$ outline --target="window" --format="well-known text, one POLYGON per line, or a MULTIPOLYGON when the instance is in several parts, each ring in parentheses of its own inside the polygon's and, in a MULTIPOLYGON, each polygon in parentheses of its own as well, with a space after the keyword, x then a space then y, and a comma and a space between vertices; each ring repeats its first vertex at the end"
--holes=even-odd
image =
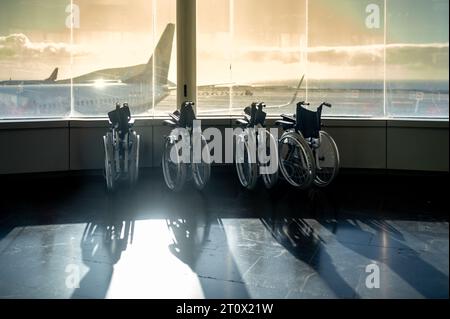
POLYGON ((384 0, 363 1, 359 0, 344 0, 340 1, 326 0, 309 1, 308 48, 308 58, 307 73, 308 79, 307 88, 308 100, 313 107, 324 101, 334 104, 332 109, 324 108, 324 115, 378 117, 382 117, 384 113, 384 94, 383 90, 384 82, 384 0))
MULTIPOLYGON (((270 106, 284 105, 291 99, 301 75, 305 74, 306 78, 296 100, 307 99, 313 108, 324 101, 332 102, 333 108, 324 110, 326 116, 379 118, 392 117, 448 118, 448 0, 344 0, 340 1, 328 0, 301 1, 293 0, 273 1, 239 0, 198 0, 198 50, 199 110, 200 114, 241 114, 243 108, 253 101, 263 100, 270 106), (210 19, 210 12, 222 12, 214 19, 210 19)), ((295 111, 294 103, 280 107, 269 108, 267 113, 276 114, 295 111)))
POLYGON ((449 4, 448 0, 398 0, 388 1, 387 14, 386 72, 387 100, 387 115, 391 117, 447 118, 449 114, 449 99, 448 95, 449 71, 449 47, 448 20, 449 4))
POLYGON ((71 52, 75 52, 77 48, 71 48, 70 41, 70 30, 65 25, 66 12, 65 14, 66 3, 59 1, 11 1, 1 1, 0 8, 0 119, 23 118, 42 118, 63 117, 70 114, 70 85, 60 85, 56 90, 51 86, 57 78, 70 77, 70 64, 71 52))
MULTIPOLYGON (((253 101, 264 101, 268 107, 266 111, 270 114, 277 114, 294 111, 294 105, 287 105, 294 95, 299 81, 302 75, 306 70, 306 56, 305 52, 307 47, 306 31, 307 1, 303 0, 291 1, 248 0, 244 1, 235 1, 234 12, 234 27, 233 56, 233 77, 235 82, 233 100, 233 114, 240 114, 245 106, 249 105, 253 101)), ((305 90, 301 90, 298 95, 305 96, 305 90)))
POLYGON ((232 74, 231 70, 232 64, 231 56, 232 48, 232 32, 231 28, 232 10, 232 6, 233 2, 228 0, 197 0, 197 81, 198 85, 197 92, 197 112, 199 116, 210 115, 228 115, 230 110, 231 104, 230 95, 232 91, 232 74), (212 18, 211 17, 212 12, 221 12, 212 18))
MULTIPOLYGON (((198 87, 197 110, 200 116, 237 115, 253 101, 264 101, 268 106, 267 113, 275 115, 294 112, 295 103, 289 103, 296 94, 295 101, 308 100, 313 108, 323 101, 332 102, 333 108, 324 110, 326 116, 381 118, 448 118, 449 110, 448 86, 449 70, 448 0, 197 0, 197 75, 198 87), (297 86, 303 73, 306 79, 298 91, 297 86)), ((104 117, 116 102, 128 102, 135 116, 162 116, 176 108, 176 0, 60 0, 20 1, 6 0, 0 2, 0 119, 80 117, 104 117)))
POLYGON ((255 100, 264 100, 269 107, 269 113, 278 113, 284 109, 279 107, 291 100, 296 90, 297 85, 305 68, 305 62, 306 36, 306 0, 297 1, 246 0, 242 1, 216 0, 198 0, 197 5, 198 18, 197 16, 198 92, 198 113, 202 115, 230 115, 241 114, 243 109, 255 100), (216 11, 222 13, 213 19, 209 16, 216 11))
POLYGON ((122 103, 128 102, 133 115, 138 116, 153 116, 155 112, 164 110, 171 92, 169 88, 175 77, 173 55, 173 46, 175 34, 175 0, 132 1, 116 1, 112 2, 101 0, 76 0, 80 13, 80 26, 73 29, 73 37, 75 46, 81 48, 84 54, 73 57, 73 77, 71 81, 73 89, 74 104, 73 115, 78 116, 104 116, 113 108, 116 102, 122 103), (82 104, 76 102, 90 100, 89 104, 82 104))
POLYGON ((152 116, 160 108, 165 109, 173 95, 171 88, 176 81, 174 44, 175 30, 175 0, 155 0, 115 1, 91 0, 60 1, 42 0, 44 1, 2 1, 0 11, 0 82, 0 118, 79 117, 104 116, 113 108, 116 102, 129 102, 133 115, 152 116), (158 53, 151 59, 155 47, 158 53))

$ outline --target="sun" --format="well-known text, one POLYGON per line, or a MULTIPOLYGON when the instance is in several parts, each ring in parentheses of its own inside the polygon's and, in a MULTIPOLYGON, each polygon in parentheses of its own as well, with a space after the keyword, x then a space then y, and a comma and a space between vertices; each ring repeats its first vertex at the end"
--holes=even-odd
POLYGON ((94 86, 97 88, 103 88, 105 86, 105 82, 104 79, 98 79, 94 81, 94 86))

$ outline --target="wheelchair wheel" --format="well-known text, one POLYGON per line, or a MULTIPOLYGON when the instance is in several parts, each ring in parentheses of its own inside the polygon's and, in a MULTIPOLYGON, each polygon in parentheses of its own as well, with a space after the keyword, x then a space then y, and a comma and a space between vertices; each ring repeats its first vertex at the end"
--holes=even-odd
POLYGON ((210 176, 211 168, 210 152, 209 147, 203 135, 201 135, 201 147, 202 157, 200 163, 194 163, 192 160, 192 175, 196 186, 198 190, 203 190, 209 180, 210 176))
POLYGON ((265 170, 269 169, 272 164, 271 161, 264 164, 260 163, 260 171, 264 184, 267 189, 272 189, 278 180, 278 143, 275 139, 273 135, 267 130, 265 136, 266 140, 266 146, 265 155, 269 154, 271 155, 271 158, 275 158, 277 162, 276 165, 276 171, 273 173, 267 172, 269 173, 264 173, 264 169, 265 170), (270 153, 272 150, 276 154, 270 154, 270 153), (261 174, 261 168, 263 171, 261 174))
POLYGON ((283 134, 279 143, 279 161, 280 169, 285 179, 292 185, 301 189, 305 189, 309 187, 313 181, 315 176, 315 170, 314 157, 311 148, 300 134, 296 132, 291 131, 283 134))
POLYGON ((337 175, 339 170, 340 162, 339 152, 336 143, 328 133, 324 131, 320 131, 320 146, 315 150, 316 156, 316 176, 314 180, 314 184, 320 187, 324 187, 330 184, 337 175))
POLYGON ((182 157, 180 153, 182 148, 169 137, 167 137, 165 143, 162 159, 162 163, 163 173, 166 184, 168 188, 174 191, 180 191, 183 187, 185 183, 186 179, 186 164, 181 161, 182 157), (171 159, 171 152, 174 147, 177 149, 172 153, 177 157, 175 163, 171 159))
POLYGON ((140 140, 140 136, 135 133, 137 132, 133 131, 130 134, 130 141, 132 145, 129 157, 129 178, 130 186, 134 186, 137 183, 139 175, 139 160, 140 140))
POLYGON ((242 186, 250 190, 254 189, 256 185, 258 176, 258 167, 257 162, 255 158, 256 154, 252 154, 247 140, 243 140, 239 136, 236 142, 237 150, 242 149, 243 152, 236 151, 236 168, 239 179, 242 186))
POLYGON ((112 133, 108 132, 105 136, 103 136, 105 156, 105 175, 107 190, 110 191, 114 191, 115 187, 115 179, 116 173, 114 156, 113 141, 112 133))

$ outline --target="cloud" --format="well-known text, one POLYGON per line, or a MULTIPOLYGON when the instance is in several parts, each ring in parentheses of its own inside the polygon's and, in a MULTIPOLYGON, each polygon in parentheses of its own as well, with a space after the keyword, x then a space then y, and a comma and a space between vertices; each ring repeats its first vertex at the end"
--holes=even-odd
POLYGON ((374 63, 384 64, 384 51, 386 48, 386 61, 388 65, 397 65, 423 67, 428 67, 433 65, 440 67, 447 66, 449 45, 448 43, 430 43, 428 44, 387 44, 385 48, 384 45, 351 46, 345 47, 319 47, 308 49, 308 61, 318 63, 327 63, 336 65, 343 64, 348 64, 358 66, 370 65, 374 63))
MULTIPOLYGON (((267 62, 271 61, 286 64, 300 63, 306 60, 306 52, 307 54, 307 62, 330 65, 340 65, 363 66, 382 64, 384 63, 384 51, 386 48, 386 58, 388 64, 410 66, 418 67, 434 65, 437 67, 443 67, 448 66, 448 59, 449 43, 431 43, 429 44, 401 44, 375 45, 345 46, 331 46, 311 47, 307 49, 293 48, 255 47, 235 51, 233 54, 233 59, 245 60, 255 62, 267 62)), ((211 56, 211 53, 207 53, 206 56, 211 56)))
POLYGON ((301 62, 302 58, 302 52, 299 50, 296 51, 292 50, 285 50, 271 49, 272 48, 264 50, 257 50, 239 51, 233 58, 238 59, 250 60, 254 62, 265 62, 276 61, 280 62, 284 64, 290 64, 297 63, 301 62))
POLYGON ((89 52, 79 46, 65 43, 39 42, 33 42, 24 34, 19 33, 15 34, 11 34, 6 36, 0 36, 0 59, 23 58, 68 58, 72 55, 77 56, 87 55, 89 52))

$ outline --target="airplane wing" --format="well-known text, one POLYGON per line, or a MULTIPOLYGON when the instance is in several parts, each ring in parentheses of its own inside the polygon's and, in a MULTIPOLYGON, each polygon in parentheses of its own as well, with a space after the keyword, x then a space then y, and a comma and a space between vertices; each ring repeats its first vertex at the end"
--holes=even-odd
MULTIPOLYGON (((123 67, 104 69, 92 72, 73 78, 73 83, 86 83, 94 81, 99 79, 110 80, 121 80, 138 74, 144 70, 147 64, 141 64, 139 65, 130 66, 126 67, 123 67)), ((70 79, 63 80, 57 81, 57 83, 66 84, 70 83, 70 79)))
POLYGON ((303 75, 300 80, 298 85, 293 96, 291 100, 285 104, 279 105, 267 105, 266 108, 280 108, 289 106, 295 103, 296 98, 297 100, 298 93, 300 90, 302 84, 304 80, 305 75, 303 75))
MULTIPOLYGON (((281 108, 289 106, 295 103, 296 98, 297 100, 298 93, 300 90, 305 77, 305 75, 302 75, 302 76, 295 91, 293 96, 290 101, 284 104, 278 105, 267 105, 266 108, 281 108)), ((220 109, 216 110, 212 110, 204 111, 209 114, 214 113, 223 113, 224 109, 220 109)), ((225 111, 242 111, 242 107, 238 107, 240 108, 229 108, 225 109, 225 111)))

